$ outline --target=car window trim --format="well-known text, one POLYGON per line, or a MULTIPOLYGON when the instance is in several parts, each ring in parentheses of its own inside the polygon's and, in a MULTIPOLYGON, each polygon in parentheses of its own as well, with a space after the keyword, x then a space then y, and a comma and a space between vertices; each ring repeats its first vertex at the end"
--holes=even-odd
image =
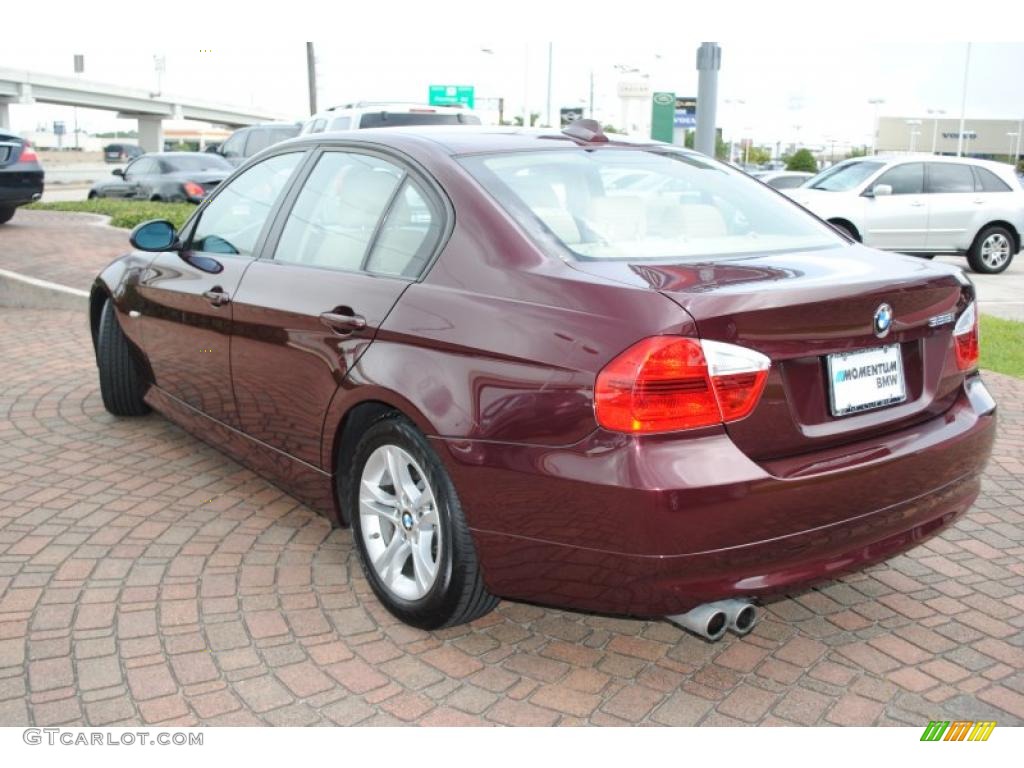
MULTIPOLYGON (((282 199, 282 204, 275 213, 276 217, 273 227, 267 235, 260 258, 270 263, 314 269, 327 270, 335 273, 361 275, 385 279, 394 279, 410 283, 422 282, 430 272, 438 257, 447 244, 454 229, 455 213, 450 199, 438 181, 415 160, 399 150, 375 143, 347 140, 314 144, 300 175, 296 177, 287 197, 282 199), (443 218, 442 225, 429 257, 418 275, 410 276, 373 272, 361 269, 354 270, 277 261, 274 257, 281 235, 300 192, 321 157, 329 151, 357 152, 379 158, 395 165, 404 172, 398 190, 410 178, 418 181, 425 194, 432 196, 443 218)), ((378 229, 386 221, 397 198, 393 195, 378 224, 378 229)), ((375 244, 378 233, 376 229, 369 245, 375 244)), ((373 251, 369 247, 363 257, 373 251)))
MULTIPOLYGON (((260 157, 258 162, 262 163, 280 155, 298 153, 302 154, 285 185, 284 190, 270 210, 255 242, 252 254, 248 256, 237 254, 216 254, 217 257, 226 256, 231 258, 255 260, 259 258, 265 246, 270 227, 276 219, 277 214, 286 197, 294 187, 296 181, 309 159, 308 147, 293 148, 289 147, 260 157)), ((183 252, 192 252, 192 240, 195 229, 205 210, 234 179, 259 163, 246 163, 219 184, 212 194, 198 206, 196 210, 183 225, 180 232, 183 252)), ((201 251, 194 251, 198 253, 208 253, 201 251)))

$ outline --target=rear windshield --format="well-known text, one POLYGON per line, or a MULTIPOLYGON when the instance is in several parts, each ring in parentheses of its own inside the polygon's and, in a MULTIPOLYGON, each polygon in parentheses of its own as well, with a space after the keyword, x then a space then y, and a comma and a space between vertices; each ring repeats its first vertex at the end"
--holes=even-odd
POLYGON ((464 157, 460 162, 527 230, 543 239, 553 239, 583 259, 665 259, 706 260, 710 258, 840 246, 845 243, 830 228, 745 174, 698 155, 674 152, 611 148, 601 149, 582 148, 464 157))
POLYGON ((390 127, 424 125, 481 125, 480 119, 475 115, 457 113, 455 114, 387 112, 363 113, 359 123, 360 128, 390 127))
POLYGON ((192 172, 203 171, 232 170, 233 166, 221 156, 211 153, 205 153, 201 155, 194 155, 178 157, 168 157, 162 158, 162 162, 167 168, 169 172, 192 172))
POLYGON ((884 163, 869 161, 860 161, 852 163, 837 165, 820 173, 808 181, 804 186, 808 188, 826 191, 847 191, 855 188, 884 166, 884 163))

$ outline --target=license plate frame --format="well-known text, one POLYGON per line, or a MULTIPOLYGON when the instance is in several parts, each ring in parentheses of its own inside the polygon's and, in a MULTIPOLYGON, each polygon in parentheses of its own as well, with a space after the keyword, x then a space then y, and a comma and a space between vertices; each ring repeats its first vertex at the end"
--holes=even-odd
POLYGON ((907 397, 905 368, 903 364, 901 344, 896 343, 875 347, 871 347, 826 355, 830 411, 833 417, 840 418, 895 405, 906 401, 907 397), (884 371, 881 375, 890 376, 895 374, 898 387, 879 399, 873 400, 854 398, 844 394, 842 399, 845 403, 841 406, 837 400, 837 384, 869 379, 872 375, 852 377, 837 382, 836 377, 839 372, 849 373, 855 365, 879 365, 873 361, 890 362, 885 358, 894 358, 896 365, 895 371, 884 371))

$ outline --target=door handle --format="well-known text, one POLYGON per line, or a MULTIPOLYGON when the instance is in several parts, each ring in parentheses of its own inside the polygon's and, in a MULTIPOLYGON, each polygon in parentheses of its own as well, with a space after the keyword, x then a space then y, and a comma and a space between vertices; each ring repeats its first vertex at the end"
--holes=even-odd
POLYGON ((985 203, 985 199, 976 199, 972 202, 977 205, 981 205, 985 203))
POLYGON ((222 306, 230 302, 230 297, 223 289, 218 286, 203 292, 203 297, 207 299, 213 306, 217 307, 222 306))
POLYGON ((913 207, 922 207, 926 204, 920 201, 914 201, 909 204, 913 207))
POLYGON ((333 311, 321 313, 319 317, 322 323, 333 330, 340 333, 348 333, 352 331, 361 330, 365 328, 367 324, 364 317, 355 313, 349 314, 333 311))

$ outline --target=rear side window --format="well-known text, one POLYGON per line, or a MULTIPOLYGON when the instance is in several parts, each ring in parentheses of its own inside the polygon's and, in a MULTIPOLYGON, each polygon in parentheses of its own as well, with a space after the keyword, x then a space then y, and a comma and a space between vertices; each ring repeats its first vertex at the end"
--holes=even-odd
POLYGON ((910 163, 895 167, 881 175, 873 186, 886 183, 892 187, 892 195, 922 194, 924 186, 924 165, 920 163, 910 163))
POLYGON ((807 179, 807 177, 791 176, 783 176, 772 179, 766 183, 770 186, 777 189, 788 189, 800 187, 807 179))
POLYGON ((388 207, 404 179, 404 171, 393 164, 369 155, 341 152, 326 152, 320 159, 305 183, 288 217, 274 255, 276 261, 356 272, 364 267, 368 248, 388 207))
POLYGON ((203 211, 192 237, 191 250, 210 253, 252 256, 256 243, 270 212, 303 155, 301 151, 271 157, 256 164, 224 186, 203 211))
POLYGON ((928 172, 927 192, 935 194, 940 193, 967 193, 974 192, 974 179, 970 166, 948 163, 928 163, 928 172))
POLYGON ((454 114, 385 112, 363 113, 359 123, 359 128, 393 127, 398 126, 434 125, 480 125, 480 118, 474 115, 458 113, 454 114))
POLYGON ((984 168, 972 166, 974 173, 978 191, 987 192, 1005 192, 1012 191, 1010 187, 992 172, 984 168))
POLYGON ((367 261, 366 270, 373 273, 409 277, 416 277, 422 272, 430 257, 441 231, 441 215, 430 196, 424 193, 420 185, 407 178, 389 211, 367 261))

